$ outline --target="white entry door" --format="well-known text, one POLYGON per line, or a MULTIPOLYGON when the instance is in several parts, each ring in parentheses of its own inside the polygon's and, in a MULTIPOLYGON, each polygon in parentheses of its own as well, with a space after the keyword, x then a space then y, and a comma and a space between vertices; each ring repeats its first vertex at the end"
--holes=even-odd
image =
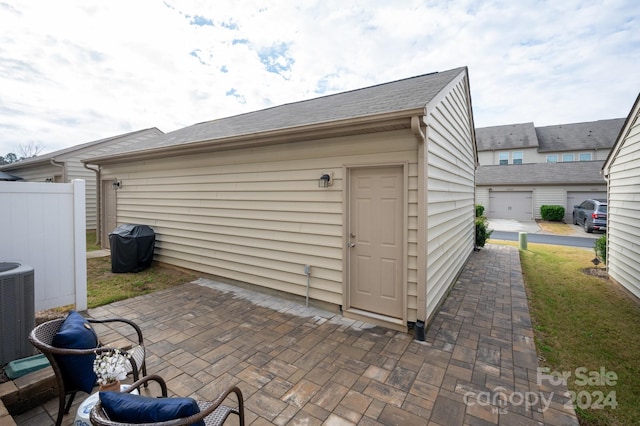
POLYGON ((349 201, 349 282, 348 287, 350 307, 380 315, 396 318, 402 318, 403 300, 403 234, 402 230, 404 205, 403 171, 402 167, 386 167, 382 168, 356 168, 350 170, 349 201))

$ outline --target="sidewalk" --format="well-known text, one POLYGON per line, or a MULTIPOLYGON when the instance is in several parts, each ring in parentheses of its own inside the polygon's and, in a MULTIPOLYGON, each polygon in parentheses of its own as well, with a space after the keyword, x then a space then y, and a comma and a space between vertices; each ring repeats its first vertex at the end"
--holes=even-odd
POLYGON ((87 259, 89 259, 101 257, 106 257, 111 255, 110 250, 106 249, 107 250, 102 249, 104 250, 99 250, 91 251, 87 252, 87 259))

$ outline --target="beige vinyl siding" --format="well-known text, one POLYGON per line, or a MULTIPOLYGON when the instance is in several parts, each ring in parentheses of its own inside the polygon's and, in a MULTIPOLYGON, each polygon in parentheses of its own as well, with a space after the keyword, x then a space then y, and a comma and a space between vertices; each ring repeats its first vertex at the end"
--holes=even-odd
POLYGON ((608 240, 608 249, 607 258, 609 275, 636 296, 640 298, 640 218, 638 214, 640 207, 640 122, 637 114, 620 149, 617 153, 609 169, 608 220, 607 236, 608 240))
POLYGON ((468 114, 466 86, 465 81, 461 80, 434 109, 429 116, 427 132, 427 228, 426 232, 427 244, 427 272, 426 276, 427 304, 427 320, 433 315, 462 268, 473 248, 474 204, 475 194, 474 190, 475 158, 472 134, 468 124, 472 121, 468 114))
POLYGON ((71 158, 66 162, 67 176, 68 180, 80 179, 85 180, 85 202, 86 224, 86 228, 91 230, 96 229, 97 223, 96 217, 97 212, 96 197, 96 174, 92 171, 84 168, 79 158, 71 158))
POLYGON ((54 182, 67 183, 75 179, 80 179, 85 180, 86 229, 96 229, 96 192, 95 181, 96 183, 95 173, 84 168, 79 160, 71 158, 64 161, 65 169, 50 164, 32 165, 16 172, 20 176, 24 178, 24 181, 33 182, 44 182, 48 179, 54 179, 54 182), (63 174, 66 168, 66 181, 63 174))
POLYGON ((414 158, 408 167, 408 210, 407 235, 407 320, 415 322, 417 318, 418 290, 417 280, 418 272, 418 174, 417 152, 417 146, 414 158))
POLYGON ((15 169, 15 173, 28 182, 44 182, 51 178, 55 182, 67 183, 75 179, 85 180, 86 229, 97 229, 97 197, 96 176, 95 172, 84 167, 82 160, 118 151, 131 145, 162 134, 160 130, 152 128, 137 132, 132 135, 109 139, 96 143, 90 143, 79 148, 64 150, 60 153, 56 152, 50 154, 50 158, 54 159, 56 163, 64 164, 64 168, 52 165, 48 159, 37 159, 37 163, 27 163, 15 169))
POLYGON ((44 182, 53 177, 55 182, 67 183, 75 179, 80 179, 85 180, 85 185, 86 229, 95 229, 96 225, 96 204, 95 173, 84 168, 79 160, 71 158, 65 161, 66 175, 66 181, 63 176, 64 169, 50 164, 45 164, 36 166, 34 165, 19 171, 19 175, 29 182, 44 182))
POLYGON ((46 163, 35 166, 21 168, 17 168, 8 172, 23 178, 23 182, 45 182, 49 179, 53 178, 57 175, 60 182, 61 180, 64 169, 46 163))
POLYGON ((500 165, 500 153, 504 152, 509 154, 509 164, 513 164, 513 153, 516 152, 522 153, 523 157, 523 163, 531 163, 546 162, 546 155, 539 154, 536 148, 523 148, 518 147, 516 148, 510 148, 502 150, 498 150, 482 151, 478 152, 478 163, 483 166, 488 165, 500 165))
POLYGON ((489 192, 488 187, 476 187, 476 194, 475 203, 481 205, 486 208, 485 209, 485 217, 487 214, 487 209, 489 205, 489 192))
POLYGON ((546 205, 550 205, 565 206, 566 202, 566 186, 537 186, 533 191, 533 197, 534 219, 541 219, 541 206, 546 205))
POLYGON ((499 152, 509 152, 509 164, 512 164, 513 158, 513 152, 523 152, 523 164, 534 163, 547 163, 547 155, 557 155, 558 162, 562 162, 562 155, 565 153, 575 155, 575 161, 579 161, 579 154, 585 154, 590 153, 592 157, 592 161, 602 161, 606 159, 611 149, 585 150, 575 151, 543 152, 538 152, 536 148, 511 148, 503 150, 482 151, 478 153, 479 164, 484 166, 487 165, 499 165, 499 152))
POLYGON ((493 151, 480 151, 482 152, 478 152, 478 161, 480 165, 495 165, 495 162, 494 157, 496 156, 493 151))
POLYGON ((96 176, 95 172, 84 167, 82 160, 89 158, 107 154, 113 152, 117 152, 122 149, 163 133, 157 129, 153 128, 138 133, 135 137, 129 137, 117 138, 108 142, 103 143, 72 152, 65 156, 67 167, 67 175, 69 180, 78 179, 82 179, 86 181, 85 191, 86 195, 86 225, 87 229, 96 229, 97 225, 97 195, 96 176))
MULTIPOLYGON (((344 217, 343 195, 345 167, 355 165, 399 163, 409 164, 410 184, 417 188, 417 141, 410 131, 406 130, 236 150, 231 150, 129 163, 113 166, 103 166, 101 178, 108 180, 116 177, 122 181, 122 188, 117 191, 117 224, 138 223, 150 225, 157 234, 156 259, 169 264, 304 296, 306 289, 305 265, 312 265, 310 297, 341 306, 343 293, 344 217), (318 178, 325 172, 333 172, 333 185, 328 188, 318 188, 318 178)), ((408 211, 415 216, 416 195, 410 190, 408 211)), ((415 246, 407 263, 415 269, 415 246)), ((408 217, 408 223, 417 223, 414 217, 408 217)))
POLYGON ((567 206, 567 193, 572 192, 593 192, 606 191, 606 186, 588 185, 562 185, 510 186, 493 185, 489 186, 478 186, 476 189, 476 203, 481 204, 485 206, 485 216, 489 210, 486 209, 489 205, 489 187, 496 191, 531 191, 533 200, 533 209, 534 219, 541 219, 541 206, 546 205, 557 205, 565 207, 565 221, 570 222, 572 213, 572 206, 567 206))
POLYGON ((599 150, 595 150, 595 152, 591 151, 581 151, 581 153, 584 152, 592 152, 592 160, 595 161, 602 161, 606 160, 611 150, 609 149, 597 149, 599 150))
POLYGON ((97 195, 96 176, 95 172, 84 167, 81 160, 106 154, 117 151, 153 137, 163 133, 157 129, 153 128, 139 132, 135 136, 118 138, 102 143, 71 152, 65 156, 67 167, 68 180, 79 179, 84 179, 86 182, 86 225, 87 229, 96 229, 97 225, 97 195))
POLYGON ((575 150, 569 151, 543 152, 537 152, 529 154, 529 157, 525 157, 525 163, 546 163, 549 155, 557 155, 557 162, 563 162, 563 154, 574 154, 574 162, 579 162, 579 154, 591 154, 591 161, 600 161, 605 160, 611 149, 602 148, 600 149, 575 150))

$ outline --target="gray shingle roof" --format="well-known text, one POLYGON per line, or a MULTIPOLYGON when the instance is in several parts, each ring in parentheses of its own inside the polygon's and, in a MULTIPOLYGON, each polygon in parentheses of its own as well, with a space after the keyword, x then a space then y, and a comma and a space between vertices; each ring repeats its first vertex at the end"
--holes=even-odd
POLYGON ((54 159, 63 155, 76 152, 86 148, 92 147, 104 143, 114 141, 120 139, 131 138, 137 134, 152 131, 156 131, 162 134, 162 131, 153 126, 152 128, 144 129, 126 133, 76 145, 47 153, 39 155, 6 165, 0 166, 0 169, 10 169, 48 162, 50 159, 54 159))
POLYGON ((625 121, 624 118, 593 121, 589 122, 539 127, 535 127, 539 142, 539 152, 569 151, 596 149, 610 149, 613 147, 617 137, 625 121))
POLYGON ((505 150, 517 148, 527 148, 538 147, 538 139, 536 135, 534 124, 531 122, 527 123, 515 124, 479 128, 475 130, 476 133, 477 151, 505 150))
POLYGON ((543 185, 576 184, 605 184, 605 179, 599 174, 604 161, 584 161, 582 162, 542 163, 534 163, 518 165, 501 165, 479 166, 476 171, 476 185, 543 185))
POLYGON ((478 151, 506 150, 537 147, 539 152, 576 151, 598 149, 608 149, 612 148, 625 120, 624 118, 539 127, 534 127, 534 123, 526 123, 479 128, 475 129, 478 151))
POLYGON ((261 133, 271 131, 369 116, 393 112, 423 108, 455 78, 467 70, 464 66, 451 70, 423 75, 369 87, 298 102, 286 104, 252 112, 205 122, 182 128, 148 140, 133 147, 127 152, 185 145, 192 143, 261 133))

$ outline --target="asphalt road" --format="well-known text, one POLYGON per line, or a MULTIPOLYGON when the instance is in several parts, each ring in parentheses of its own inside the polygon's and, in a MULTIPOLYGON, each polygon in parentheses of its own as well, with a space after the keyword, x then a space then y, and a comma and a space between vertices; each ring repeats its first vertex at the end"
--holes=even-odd
MULTIPOLYGON (((527 233, 527 243, 535 243, 559 245, 587 248, 593 248, 596 238, 597 240, 603 233, 593 233, 593 237, 581 237, 541 234, 537 234, 527 233)), ((519 241, 519 232, 504 231, 494 230, 489 239, 496 240, 519 241)))

